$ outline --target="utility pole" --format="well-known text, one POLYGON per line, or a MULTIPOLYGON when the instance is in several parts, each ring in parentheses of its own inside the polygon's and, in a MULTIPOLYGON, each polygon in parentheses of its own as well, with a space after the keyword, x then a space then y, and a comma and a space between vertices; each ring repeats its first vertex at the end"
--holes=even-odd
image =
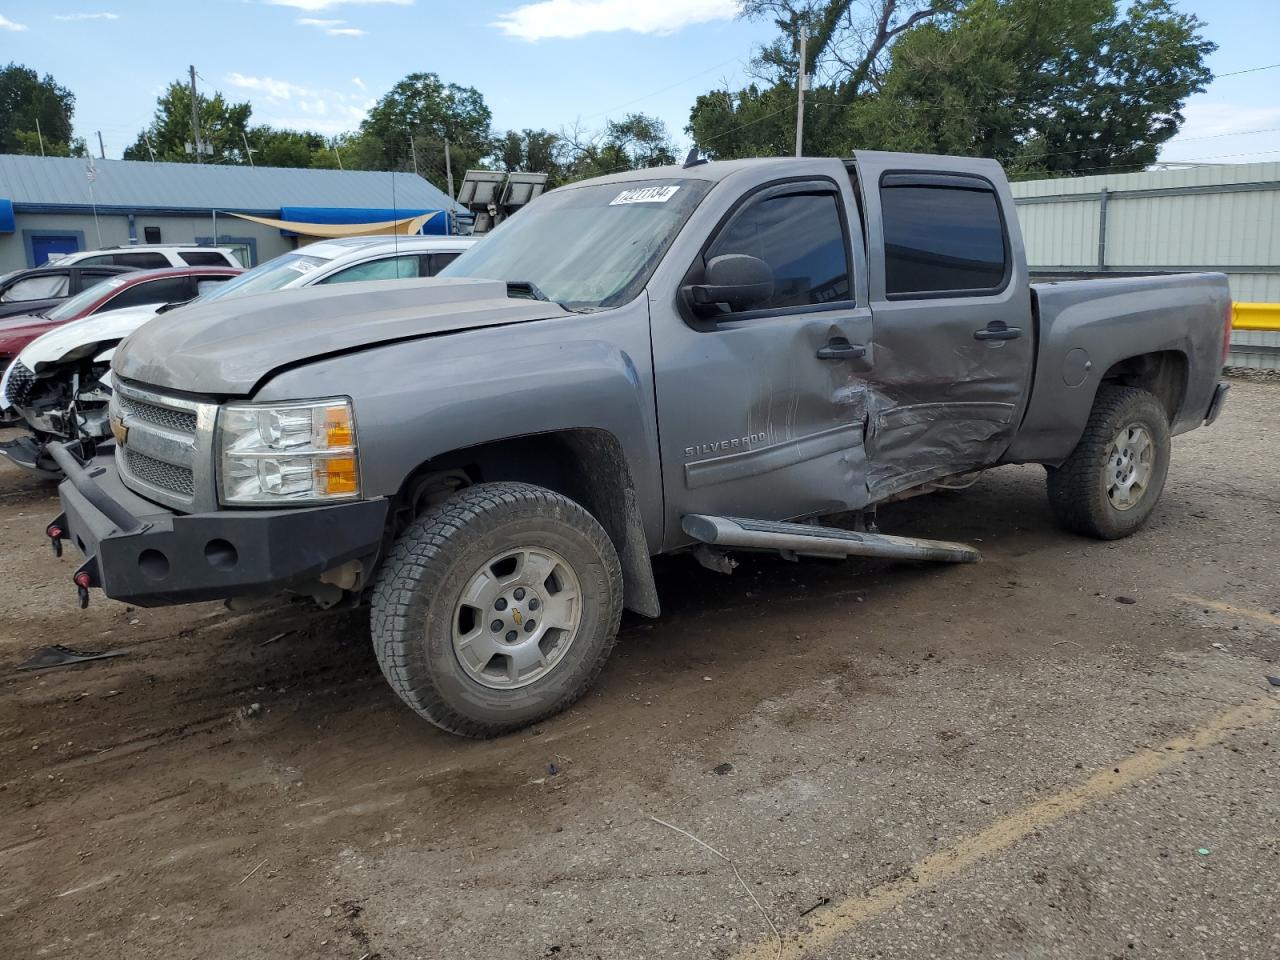
POLYGON ((447 138, 444 143, 445 149, 445 157, 448 194, 450 200, 454 200, 454 185, 451 168, 450 144, 447 138))
POLYGON ((201 157, 202 144, 200 132, 197 89, 196 84, 196 71, 194 65, 189 65, 193 141, 195 158, 198 164, 202 162, 201 157))
POLYGON ((344 169, 342 164, 341 157, 336 145, 336 138, 331 141, 331 148, 337 160, 340 171, 344 169))
POLYGON ((801 157, 803 153, 804 107, 804 93, 808 84, 806 72, 806 56, 807 30, 802 25, 799 36, 799 70, 797 80, 797 107, 795 149, 795 157, 801 157))
POLYGON ((144 129, 143 135, 144 141, 148 149, 151 161, 155 163, 155 152, 150 141, 148 133, 144 129))
POLYGON ((409 140, 411 151, 412 165, 415 176, 419 175, 417 162, 415 141, 412 133, 410 133, 409 140))
POLYGON ((249 160, 251 167, 255 166, 252 155, 254 151, 249 145, 245 131, 242 129, 242 140, 244 144, 247 159, 249 160))
POLYGON ((102 136, 101 131, 97 131, 97 137, 99 141, 100 151, 100 158, 105 159, 105 148, 103 144, 103 140, 102 136))
POLYGON ((37 116, 35 120, 42 158, 45 156, 45 150, 39 119, 37 116))

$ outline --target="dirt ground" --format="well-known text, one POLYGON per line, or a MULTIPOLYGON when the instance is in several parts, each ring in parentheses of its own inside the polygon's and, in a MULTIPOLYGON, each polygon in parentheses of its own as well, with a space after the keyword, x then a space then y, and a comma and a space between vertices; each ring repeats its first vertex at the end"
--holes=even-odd
POLYGON ((138 611, 96 596, 87 612, 76 609, 71 558, 53 559, 41 535, 57 504, 51 489, 0 466, 0 955, 17 958, 699 958, 1078 958, 1280 956, 1280 699, 1265 678, 1280 673, 1280 383, 1236 383, 1221 423, 1178 439, 1165 499, 1147 530, 1117 544, 1080 540, 1051 526, 1040 468, 1000 468, 967 493, 922 498, 882 512, 885 531, 972 541, 984 550, 984 563, 958 567, 746 558, 732 578, 710 573, 681 557, 659 563, 663 619, 626 618, 616 654, 595 690, 571 712, 519 735, 481 743, 449 737, 420 721, 397 702, 378 674, 362 616, 282 608, 234 615, 217 605, 138 611), (120 658, 35 673, 14 670, 40 645, 125 651, 120 658))

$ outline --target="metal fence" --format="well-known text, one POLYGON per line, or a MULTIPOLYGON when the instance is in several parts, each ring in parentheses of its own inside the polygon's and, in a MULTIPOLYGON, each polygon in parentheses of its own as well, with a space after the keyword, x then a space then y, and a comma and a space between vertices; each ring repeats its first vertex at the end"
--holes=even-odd
POLYGON ((1012 187, 1033 274, 1192 272, 1221 272, 1227 274, 1237 310, 1229 364, 1259 369, 1280 370, 1280 163, 1211 165, 1134 173, 1013 183, 1012 187))

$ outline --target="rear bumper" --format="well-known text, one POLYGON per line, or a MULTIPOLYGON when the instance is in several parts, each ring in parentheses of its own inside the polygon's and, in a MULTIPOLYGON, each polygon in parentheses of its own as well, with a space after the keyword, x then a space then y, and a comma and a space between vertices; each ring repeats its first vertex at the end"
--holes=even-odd
POLYGON ((1206 412, 1204 423, 1206 426, 1214 423, 1220 414, 1225 402, 1227 394, 1230 388, 1229 384, 1225 382, 1219 382, 1216 386, 1209 406, 1206 412))
POLYGON ((120 480, 110 450, 84 463, 64 445, 54 443, 47 449, 66 477, 58 488, 63 514, 53 522, 86 558, 75 574, 88 574, 88 586, 100 587, 107 596, 139 606, 152 607, 274 592, 308 581, 350 560, 374 561, 382 543, 387 507, 386 500, 361 501, 337 505, 286 510, 226 511, 187 515, 176 513, 134 494, 120 480))

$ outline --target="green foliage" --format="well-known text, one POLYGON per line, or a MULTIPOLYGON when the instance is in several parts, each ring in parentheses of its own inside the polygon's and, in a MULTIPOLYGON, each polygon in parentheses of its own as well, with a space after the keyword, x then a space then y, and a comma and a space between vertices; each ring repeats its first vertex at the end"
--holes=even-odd
POLYGON ((567 182, 629 170, 675 164, 675 146, 662 120, 639 113, 632 113, 617 121, 609 121, 603 131, 593 136, 585 136, 579 131, 564 135, 560 164, 562 181, 567 182))
MULTIPOLYGON (((192 141, 191 90, 183 81, 174 81, 157 100, 157 106, 152 122, 122 154, 126 160, 153 160, 169 162, 196 162, 197 157, 186 148, 192 141)), ((211 97, 199 93, 197 100, 201 139, 212 146, 212 154, 199 158, 203 162, 226 163, 246 163, 243 138, 247 131, 251 108, 249 103, 228 103, 219 91, 211 97)))
POLYGON ((51 156, 84 155, 84 142, 73 137, 72 122, 75 106, 75 95, 60 85, 47 73, 42 79, 35 70, 11 62, 0 71, 0 153, 41 155, 40 141, 43 137, 44 153, 51 156))
POLYGON ((491 113, 482 96, 475 88, 443 83, 436 73, 414 73, 405 77, 377 102, 361 125, 360 134, 371 138, 361 148, 361 156, 373 164, 372 169, 413 169, 415 155, 418 172, 443 190, 446 186, 445 141, 449 141, 451 163, 456 183, 465 169, 479 165, 492 152, 491 113), (380 156, 374 152, 380 146, 380 156))
POLYGON ((857 6, 838 0, 797 5, 788 0, 749 0, 743 10, 756 17, 772 11, 782 36, 757 59, 779 79, 770 86, 703 94, 692 109, 689 132, 710 157, 789 154, 794 148, 794 36, 801 23, 809 23, 820 81, 806 96, 805 153, 812 155, 849 155, 854 149, 886 149, 994 157, 1005 162, 1014 176, 1062 175, 1088 170, 1135 169, 1155 161, 1159 146, 1179 130, 1186 97, 1203 89, 1211 76, 1203 61, 1216 47, 1202 37, 1203 22, 1176 10, 1170 0, 1133 0, 1121 14, 1117 0, 967 0, 931 5, 874 0, 870 22, 859 24, 857 6))

